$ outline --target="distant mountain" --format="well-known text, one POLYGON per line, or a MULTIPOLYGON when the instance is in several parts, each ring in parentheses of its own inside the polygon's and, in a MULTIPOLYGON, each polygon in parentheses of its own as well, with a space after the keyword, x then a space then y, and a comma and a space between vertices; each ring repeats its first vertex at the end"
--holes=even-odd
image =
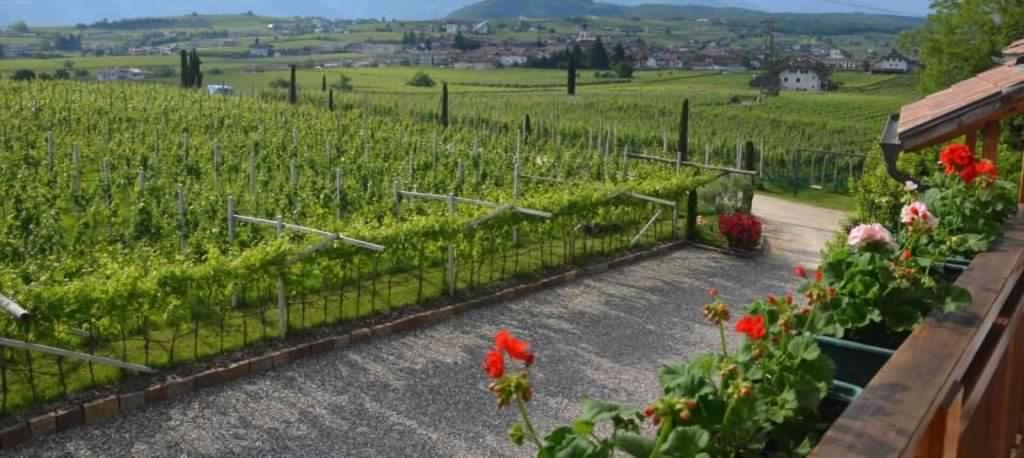
POLYGON ((454 19, 493 19, 522 17, 537 18, 558 18, 584 16, 613 17, 631 17, 669 19, 675 18, 682 19, 712 18, 723 19, 734 25, 753 25, 768 17, 774 17, 777 21, 776 30, 782 33, 829 35, 876 32, 883 33, 896 33, 918 27, 923 23, 923 18, 897 15, 853 13, 772 13, 744 8, 697 5, 651 4, 639 4, 632 6, 597 2, 593 0, 483 0, 477 3, 455 10, 448 17, 454 19))
MULTIPOLYGON (((126 18, 187 15, 194 11, 203 14, 238 14, 250 10, 259 15, 283 17, 294 16, 319 16, 331 18, 357 18, 382 17, 404 19, 440 19, 454 10, 473 5, 473 0, 290 0, 286 2, 278 0, 221 0, 214 2, 203 0, 154 1, 150 0, 0 0, 0 26, 18 20, 24 20, 30 25, 71 25, 77 23, 91 23, 106 18, 113 20, 126 18)), ((842 2, 826 2, 819 0, 654 0, 663 3, 678 5, 705 5, 723 7, 732 7, 779 12, 848 12, 852 11, 877 12, 889 11, 886 7, 893 3, 900 4, 891 8, 907 14, 923 16, 927 13, 929 0, 857 0, 858 7, 844 6, 842 2)), ((598 7, 591 2, 576 3, 580 8, 591 11, 614 10, 621 6, 633 6, 653 0, 610 0, 598 7)), ((501 3, 535 3, 544 11, 544 1, 502 0, 501 3)), ((575 15, 585 14, 576 10, 575 15)))

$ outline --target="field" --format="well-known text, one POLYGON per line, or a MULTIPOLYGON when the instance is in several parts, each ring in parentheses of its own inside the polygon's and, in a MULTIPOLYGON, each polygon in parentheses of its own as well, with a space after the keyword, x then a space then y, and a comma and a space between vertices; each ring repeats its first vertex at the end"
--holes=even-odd
MULTIPOLYGON (((287 71, 252 72, 210 56, 203 68, 224 68, 207 82, 226 82, 240 89, 241 97, 217 97, 160 84, 109 84, 70 82, 0 83, 0 165, 0 179, 12 184, 0 208, 0 291, 32 310, 31 325, 0 318, 2 334, 160 368, 202 359, 282 334, 361 318, 507 281, 680 236, 686 194, 718 176, 627 158, 629 152, 673 159, 682 100, 690 100, 689 159, 720 166, 738 167, 738 148, 750 141, 758 151, 757 166, 767 179, 777 175, 787 180, 811 158, 790 155, 797 148, 872 154, 882 118, 913 96, 903 78, 839 74, 844 90, 826 94, 789 93, 762 100, 746 85, 752 75, 671 71, 638 73, 634 81, 605 83, 583 72, 577 97, 564 96, 563 71, 517 69, 481 71, 407 67, 298 71, 299 106, 281 103, 286 91, 269 89, 268 82, 287 77, 287 71), (404 84, 419 70, 450 84, 450 128, 440 127, 440 87, 420 88, 404 84), (290 230, 279 236, 273 226, 279 221, 371 243, 354 245, 290 230), (335 93, 336 111, 329 111, 320 80, 336 81, 342 73, 352 79, 353 91, 335 93), (675 207, 621 195, 625 191, 663 199, 675 207), (433 194, 440 202, 429 202, 397 191, 433 194), (264 227, 227 215, 263 218, 264 227), (462 199, 448 211, 448 194, 462 199)), ((0 354, 0 412, 6 417, 121 376, 119 369, 5 349, 0 354)), ((825 161, 837 182, 849 183, 863 163, 825 161)), ((819 191, 798 194, 833 207, 848 202, 819 191)), ((111 64, 82 58, 75 63, 92 69, 111 64)))

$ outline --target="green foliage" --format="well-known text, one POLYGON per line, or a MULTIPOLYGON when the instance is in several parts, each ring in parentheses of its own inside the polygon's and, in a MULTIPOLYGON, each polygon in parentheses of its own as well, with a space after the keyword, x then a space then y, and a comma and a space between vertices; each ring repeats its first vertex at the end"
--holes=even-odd
POLYGON ((938 173, 925 182, 932 187, 920 198, 940 219, 940 233, 936 238, 936 243, 944 246, 942 251, 950 255, 970 256, 988 250, 997 236, 1002 233, 1002 226, 1006 219, 1017 211, 1017 190, 1015 185, 1006 181, 998 180, 991 184, 980 179, 971 184, 966 184, 957 176, 938 173))
POLYGON ((620 78, 632 78, 634 71, 632 64, 625 62, 620 62, 613 65, 613 70, 616 76, 620 78))
POLYGON ((36 74, 34 71, 27 69, 20 69, 15 71, 15 73, 10 77, 14 81, 30 81, 36 78, 36 74))
POLYGON ((8 26, 8 30, 15 33, 29 33, 30 31, 29 27, 25 21, 20 20, 13 23, 8 26))
POLYGON ((406 84, 410 86, 417 87, 433 87, 437 84, 427 73, 420 71, 415 74, 406 84))
POLYGON ((340 74, 337 81, 336 81, 331 84, 331 88, 338 90, 342 92, 348 92, 353 90, 352 79, 348 75, 340 74))
POLYGON ((273 89, 287 89, 290 87, 290 83, 287 79, 280 78, 272 80, 268 83, 269 87, 273 89))
POLYGON ((921 59, 925 66, 919 76, 920 89, 926 93, 935 92, 990 68, 994 65, 992 59, 1001 55, 1000 51, 1011 42, 1020 38, 1024 30, 1024 10, 1017 2, 997 0, 937 0, 932 3, 932 12, 921 29, 910 32, 901 40, 904 45, 919 47, 921 59))

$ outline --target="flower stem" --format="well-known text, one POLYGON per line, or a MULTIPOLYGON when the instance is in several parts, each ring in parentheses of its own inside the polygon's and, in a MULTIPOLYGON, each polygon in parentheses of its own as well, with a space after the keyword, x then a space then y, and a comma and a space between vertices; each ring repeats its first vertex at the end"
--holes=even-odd
POLYGON ((672 428, 672 418, 667 418, 662 423, 659 429, 657 438, 651 453, 650 458, 659 458, 661 454, 660 449, 672 428))
POLYGON ((728 356, 728 351, 727 342, 725 334, 725 328, 724 323, 719 322, 719 326, 720 336, 723 356, 728 356))
POLYGON ((525 426, 530 437, 540 452, 544 448, 537 435, 529 419, 525 404, 520 396, 515 396, 517 408, 523 421, 524 426, 525 426))

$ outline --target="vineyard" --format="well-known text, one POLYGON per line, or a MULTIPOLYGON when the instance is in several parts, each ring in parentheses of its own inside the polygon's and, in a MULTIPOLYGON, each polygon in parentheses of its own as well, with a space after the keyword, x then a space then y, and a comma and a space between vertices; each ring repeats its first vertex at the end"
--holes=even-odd
MULTIPOLYGON (((762 100, 743 85, 749 76, 684 73, 644 77, 628 84, 584 85, 578 97, 565 97, 545 79, 515 83, 492 76, 452 84, 447 117, 442 117, 438 88, 405 93, 351 92, 328 95, 318 90, 301 91, 299 105, 284 104, 280 93, 257 92, 259 96, 219 97, 157 85, 104 85, 73 83, 0 83, 0 173, 9 197, 0 202, 0 292, 31 312, 29 321, 0 317, 1 335, 152 368, 170 367, 316 327, 340 323, 441 300, 681 236, 688 194, 721 176, 675 165, 681 100, 689 100, 688 160, 715 168, 758 170, 763 182, 843 191, 862 171, 882 118, 905 98, 892 81, 858 80, 857 88, 881 94, 790 94, 762 100)), ((123 368, 0 346, 0 418, 124 377, 123 368)), ((749 177, 718 181, 701 194, 700 212, 715 212, 717 193, 735 193, 749 177)))
MULTIPOLYGON (((30 311, 29 321, 0 318, 0 334, 19 340, 69 349, 151 367, 164 367, 217 354, 293 331, 367 316, 679 236, 680 204, 687 192, 712 179, 660 164, 626 159, 624 133, 596 127, 590 142, 569 135, 543 136, 515 125, 477 129, 464 122, 443 130, 434 116, 399 114, 381 104, 354 104, 332 112, 313 104, 289 105, 250 98, 221 98, 156 86, 2 83, 0 117, 7 120, 0 129, 0 176, 9 186, 0 207, 0 281, 3 293, 30 311)), ((6 348, 0 352, 0 407, 5 415, 121 377, 120 368, 6 348)))

